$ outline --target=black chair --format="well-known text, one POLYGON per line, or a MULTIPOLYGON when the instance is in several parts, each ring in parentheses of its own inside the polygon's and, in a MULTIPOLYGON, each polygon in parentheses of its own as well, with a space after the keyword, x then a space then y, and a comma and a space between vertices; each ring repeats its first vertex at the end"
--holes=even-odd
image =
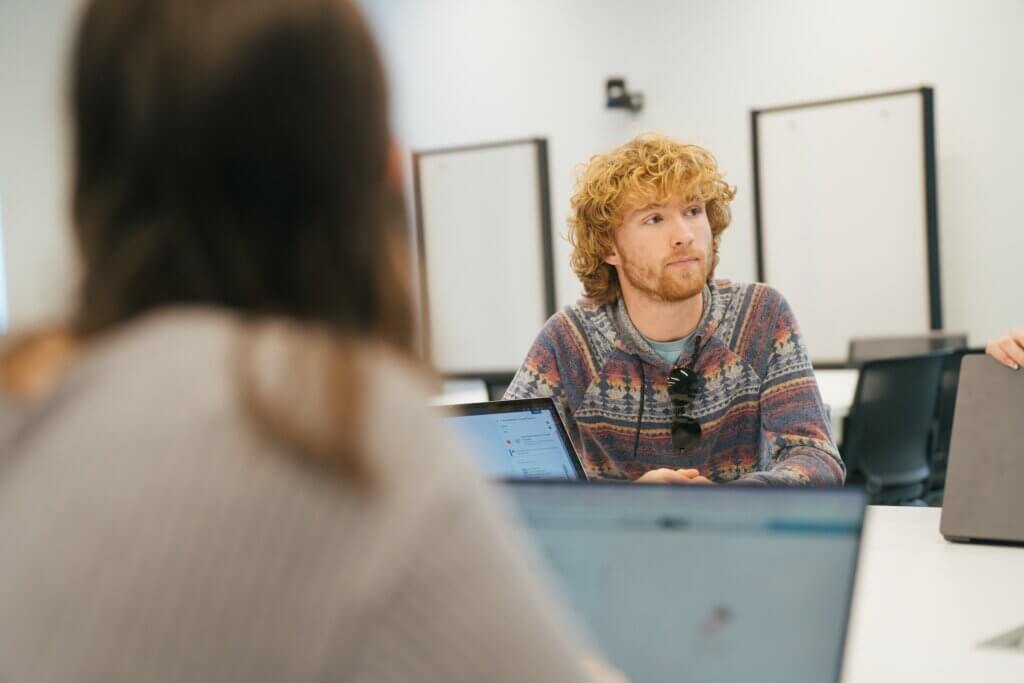
POLYGON ((847 424, 842 454, 848 468, 850 484, 862 481, 872 504, 903 504, 924 505, 931 473, 930 464, 935 437, 935 414, 942 370, 949 351, 926 355, 866 361, 861 368, 847 424))
POLYGON ((487 385, 489 396, 492 401, 502 400, 507 389, 514 378, 514 374, 494 374, 485 378, 487 385))
POLYGON ((860 338, 851 339, 848 348, 848 367, 860 367, 865 361, 923 355, 939 351, 967 349, 967 334, 937 331, 921 335, 860 338))
POLYGON ((943 496, 954 412, 959 380, 961 362, 964 356, 971 353, 983 353, 984 349, 959 349, 952 352, 944 359, 935 414, 935 431, 936 437, 933 446, 929 465, 931 470, 928 493, 925 498, 929 505, 941 506, 943 496))

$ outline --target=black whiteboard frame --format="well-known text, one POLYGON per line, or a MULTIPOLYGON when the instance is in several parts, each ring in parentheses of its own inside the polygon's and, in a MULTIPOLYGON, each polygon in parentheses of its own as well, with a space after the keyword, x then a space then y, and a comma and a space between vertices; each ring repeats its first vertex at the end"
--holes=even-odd
POLYGON ((751 130, 754 196, 756 264, 758 281, 765 282, 764 253, 764 231, 761 196, 761 176, 758 129, 759 116, 763 114, 828 106, 864 100, 880 99, 911 94, 921 94, 922 114, 925 213, 928 272, 930 325, 932 330, 943 330, 938 226, 937 177, 934 113, 934 88, 926 86, 915 88, 793 104, 751 110, 751 130))
MULTIPOLYGON (((421 158, 446 154, 524 145, 534 145, 536 154, 542 255, 542 261, 545 316, 550 318, 556 311, 555 279, 550 198, 550 179, 547 143, 545 138, 536 137, 414 151, 412 155, 414 198, 420 291, 421 331, 424 355, 428 358, 432 358, 428 283, 421 182, 419 163, 421 158)), ((520 368, 516 367, 503 372, 489 371, 475 371, 473 367, 445 373, 445 377, 460 378, 482 378, 486 381, 507 381, 520 368)))

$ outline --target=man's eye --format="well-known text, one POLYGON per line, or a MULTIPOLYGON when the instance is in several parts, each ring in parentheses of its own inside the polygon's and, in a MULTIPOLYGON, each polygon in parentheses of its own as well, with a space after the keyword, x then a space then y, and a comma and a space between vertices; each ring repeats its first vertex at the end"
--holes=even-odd
POLYGON ((643 221, 643 224, 653 225, 662 222, 663 218, 660 214, 655 214, 650 216, 643 221))
POLYGON ((703 207, 699 206, 693 206, 688 208, 686 213, 690 216, 696 216, 700 215, 703 211, 703 207))

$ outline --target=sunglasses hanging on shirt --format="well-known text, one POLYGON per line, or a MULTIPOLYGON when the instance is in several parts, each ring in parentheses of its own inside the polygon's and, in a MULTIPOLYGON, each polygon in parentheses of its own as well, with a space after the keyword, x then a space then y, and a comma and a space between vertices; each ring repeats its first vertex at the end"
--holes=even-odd
POLYGON ((673 413, 671 427, 673 447, 682 452, 694 448, 699 442, 701 435, 701 426, 695 419, 685 414, 696 395, 700 381, 692 367, 676 367, 671 370, 668 376, 667 387, 672 406, 673 413))

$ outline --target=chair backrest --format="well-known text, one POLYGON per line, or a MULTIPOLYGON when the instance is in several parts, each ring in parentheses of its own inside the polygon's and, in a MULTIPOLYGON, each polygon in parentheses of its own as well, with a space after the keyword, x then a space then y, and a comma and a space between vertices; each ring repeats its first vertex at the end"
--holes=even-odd
POLYGON ((944 332, 939 331, 921 335, 885 337, 855 338, 850 340, 848 350, 848 366, 857 367, 867 361, 889 358, 896 358, 929 354, 936 351, 963 349, 967 348, 967 334, 944 332))
POLYGON ((960 373, 960 368, 963 357, 970 353, 983 353, 982 349, 958 349, 950 353, 944 360, 940 382, 938 400, 936 407, 936 442, 933 450, 934 454, 933 461, 939 463, 943 467, 948 455, 955 406, 960 373))
POLYGON ((940 352, 926 355, 867 361, 862 365, 848 422, 848 430, 844 437, 844 457, 856 463, 866 478, 869 490, 924 484, 928 481, 930 452, 934 437, 934 419, 942 369, 949 352, 940 352))

